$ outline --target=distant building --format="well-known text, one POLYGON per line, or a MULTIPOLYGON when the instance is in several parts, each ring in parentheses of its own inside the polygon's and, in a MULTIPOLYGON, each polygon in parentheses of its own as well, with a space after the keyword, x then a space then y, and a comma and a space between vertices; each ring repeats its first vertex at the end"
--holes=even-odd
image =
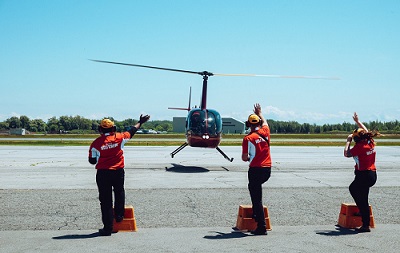
POLYGON ((185 132, 186 124, 186 117, 173 117, 173 132, 179 133, 183 133, 185 132))
POLYGON ((223 123, 222 132, 226 134, 231 133, 243 134, 245 131, 245 123, 236 119, 232 118, 222 118, 223 123))
MULTIPOLYGON (((241 134, 245 132, 245 126, 244 122, 237 120, 233 118, 222 118, 222 123, 223 121, 222 127, 222 131, 224 134, 233 133, 237 133, 241 134)), ((173 117, 173 132, 179 133, 183 133, 185 132, 186 124, 186 117, 173 117)))
POLYGON ((26 134, 26 130, 23 128, 13 128, 9 130, 11 136, 12 135, 24 135, 26 134))

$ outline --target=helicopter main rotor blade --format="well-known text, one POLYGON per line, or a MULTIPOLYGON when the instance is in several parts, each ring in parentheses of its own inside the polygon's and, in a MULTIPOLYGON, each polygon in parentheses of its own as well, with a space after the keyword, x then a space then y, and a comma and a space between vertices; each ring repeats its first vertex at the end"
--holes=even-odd
POLYGON ((203 76, 203 77, 208 76, 238 76, 259 77, 280 78, 304 79, 321 79, 334 80, 338 80, 341 78, 335 77, 312 76, 294 76, 278 75, 274 75, 252 74, 232 74, 214 73, 216 74, 206 71, 200 71, 202 72, 177 69, 169 68, 158 67, 145 65, 133 64, 117 62, 107 61, 100 60, 90 59, 91 61, 103 63, 122 65, 129 66, 147 68, 161 70, 171 71, 185 73, 193 74, 197 74, 203 76))
POLYGON ((181 72, 186 73, 203 75, 204 72, 200 72, 184 70, 168 68, 157 67, 153 66, 142 65, 125 63, 108 61, 99 60, 89 59, 92 61, 96 62, 113 64, 129 66, 147 68, 161 70, 172 71, 177 72, 181 72))
POLYGON ((314 76, 295 76, 277 75, 273 75, 255 74, 229 74, 215 73, 212 75, 217 76, 237 76, 256 77, 260 77, 279 78, 284 78, 303 79, 317 79, 336 80, 340 80, 340 78, 336 77, 332 77, 314 76))

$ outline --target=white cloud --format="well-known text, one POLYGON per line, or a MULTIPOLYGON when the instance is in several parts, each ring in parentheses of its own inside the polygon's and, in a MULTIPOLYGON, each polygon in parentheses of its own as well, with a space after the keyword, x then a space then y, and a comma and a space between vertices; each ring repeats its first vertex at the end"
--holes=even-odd
MULTIPOLYGON (((301 109, 289 110, 285 110, 278 107, 271 106, 267 106, 263 108, 263 113, 266 118, 279 121, 295 121, 301 123, 307 123, 320 125, 327 124, 340 124, 344 122, 352 123, 354 121, 352 119, 353 111, 339 111, 335 112, 323 113, 316 111, 302 111, 301 109)), ((376 120, 388 122, 389 121, 399 120, 400 110, 396 110, 379 114, 374 114, 365 109, 365 111, 358 111, 357 113, 359 114, 362 121, 367 122, 376 120)), ((244 112, 235 112, 225 113, 222 117, 232 117, 245 121, 252 112, 251 110, 248 110, 244 112)))

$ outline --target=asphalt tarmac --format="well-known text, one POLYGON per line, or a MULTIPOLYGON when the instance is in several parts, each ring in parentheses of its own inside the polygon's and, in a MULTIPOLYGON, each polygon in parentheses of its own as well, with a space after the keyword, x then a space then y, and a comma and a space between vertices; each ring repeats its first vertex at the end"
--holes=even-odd
POLYGON ((268 206, 272 229, 266 236, 253 236, 247 232, 234 230, 239 204, 251 204, 247 188, 247 164, 240 160, 240 147, 222 147, 223 152, 235 159, 232 163, 224 159, 215 149, 185 148, 172 159, 169 154, 175 147, 125 147, 126 167, 126 203, 134 206, 138 232, 118 232, 109 237, 100 237, 96 231, 102 226, 101 222, 94 167, 87 162, 88 147, 54 147, 0 146, 0 252, 209 252, 321 252, 398 252, 400 228, 400 173, 398 169, 400 154, 400 147, 377 147, 378 183, 370 190, 370 200, 373 210, 376 228, 370 233, 357 233, 353 230, 336 227, 341 203, 353 201, 348 191, 348 186, 353 180, 353 159, 343 157, 343 147, 272 147, 273 168, 270 180, 264 184, 264 204, 268 206))

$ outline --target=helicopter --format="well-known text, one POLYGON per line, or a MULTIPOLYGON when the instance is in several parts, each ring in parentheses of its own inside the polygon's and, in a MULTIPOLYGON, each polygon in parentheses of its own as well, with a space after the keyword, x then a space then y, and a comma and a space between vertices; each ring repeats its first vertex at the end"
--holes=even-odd
POLYGON ((186 136, 186 142, 177 148, 172 152, 170 154, 172 158, 179 152, 187 146, 206 148, 214 148, 226 159, 232 163, 233 159, 226 155, 219 147, 221 141, 222 131, 222 119, 220 113, 216 110, 207 108, 207 94, 208 78, 211 76, 255 76, 279 78, 300 78, 323 79, 338 79, 334 78, 315 76, 294 76, 272 75, 246 74, 229 74, 213 73, 206 71, 193 71, 169 68, 157 67, 153 66, 125 63, 91 59, 91 61, 112 64, 162 70, 200 75, 203 79, 201 100, 200 107, 190 108, 191 96, 191 87, 189 94, 189 104, 188 108, 174 108, 170 107, 167 109, 187 110, 188 112, 186 119, 186 124, 185 128, 186 136))

